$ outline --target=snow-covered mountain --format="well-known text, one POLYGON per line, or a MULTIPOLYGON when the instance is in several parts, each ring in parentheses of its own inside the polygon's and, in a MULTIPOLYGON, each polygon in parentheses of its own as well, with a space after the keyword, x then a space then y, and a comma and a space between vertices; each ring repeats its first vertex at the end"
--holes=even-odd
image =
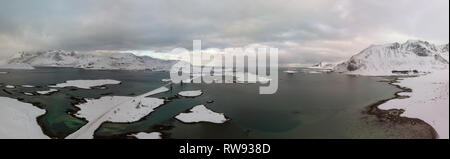
POLYGON ((448 63, 449 61, 449 44, 445 44, 447 45, 442 45, 437 48, 441 51, 441 55, 448 63))
POLYGON ((314 66, 312 66, 308 68, 317 69, 327 69, 331 70, 332 69, 338 64, 335 63, 321 62, 317 64, 312 65, 314 66))
POLYGON ((349 60, 337 65, 334 69, 337 72, 342 72, 351 74, 370 75, 392 75, 410 73, 430 72, 437 69, 446 69, 449 65, 449 61, 448 44, 439 46, 430 43, 425 41, 410 40, 402 44, 398 43, 394 43, 383 45, 374 45, 362 51, 358 54, 351 57, 349 60))
POLYGON ((110 70, 168 70, 176 61, 156 59, 151 57, 145 56, 137 56, 131 53, 111 53, 98 55, 94 54, 81 54, 73 52, 69 52, 61 50, 53 50, 55 51, 39 52, 23 52, 19 53, 9 60, 7 61, 8 65, 21 64, 27 64, 36 67, 69 67, 89 69, 110 70))

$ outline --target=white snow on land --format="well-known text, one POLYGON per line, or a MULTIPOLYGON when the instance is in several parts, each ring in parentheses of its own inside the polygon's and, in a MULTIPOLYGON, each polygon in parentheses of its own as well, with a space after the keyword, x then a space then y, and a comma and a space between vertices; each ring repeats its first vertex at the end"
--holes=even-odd
POLYGON ((99 99, 88 99, 87 102, 76 106, 82 109, 75 116, 83 117, 87 119, 88 123, 75 132, 66 137, 66 139, 92 139, 95 131, 102 123, 106 121, 119 122, 133 122, 138 120, 152 112, 157 107, 163 104, 165 100, 156 98, 146 97, 148 96, 168 91, 169 89, 164 86, 139 96, 133 97, 113 96, 109 96, 103 97, 99 99))
POLYGON ((216 123, 223 123, 227 121, 227 120, 223 114, 214 112, 208 109, 203 105, 198 105, 191 109, 189 113, 182 113, 176 116, 175 118, 185 123, 207 122, 216 123))
POLYGON ((399 94, 409 96, 409 98, 391 100, 379 106, 380 109, 404 109, 405 111, 402 116, 421 119, 431 125, 437 132, 440 138, 445 139, 449 139, 449 70, 439 70, 427 75, 413 78, 405 78, 396 85, 413 89, 411 93, 403 93, 399 94))
POLYGON ((151 112, 160 105, 164 104, 164 100, 162 99, 146 97, 146 98, 135 99, 135 97, 117 96, 108 96, 97 99, 87 100, 87 103, 81 104, 76 106, 82 109, 75 115, 77 116, 85 118, 89 121, 95 121, 96 117, 100 116, 107 110, 112 109, 113 111, 112 115, 106 118, 107 121, 116 122, 133 122, 138 120, 145 116, 151 112), (124 105, 119 108, 114 109, 116 103, 122 103, 119 105, 124 105))
POLYGON ((180 96, 187 97, 196 97, 201 95, 202 93, 202 91, 200 90, 197 90, 193 91, 182 91, 178 93, 180 96))
POLYGON ((404 109, 405 111, 402 116, 421 119, 432 126, 437 132, 440 138, 449 138, 449 60, 449 44, 441 45, 437 45, 424 41, 414 40, 410 40, 405 43, 394 43, 382 45, 374 45, 362 51, 358 54, 353 56, 348 60, 336 66, 333 71, 349 74, 354 74, 368 76, 403 76, 400 81, 396 84, 402 87, 406 87, 413 90, 409 93, 400 93, 400 95, 405 95, 410 97, 403 99, 393 99, 379 106, 380 109, 404 109), (412 78, 407 78, 411 75, 419 76, 412 78))
POLYGON ((0 97, 0 138, 3 139, 49 139, 49 137, 45 135, 40 127, 37 122, 37 117, 41 115, 45 114, 45 110, 40 109, 30 104, 21 102, 15 99, 8 98, 4 97, 0 97))
POLYGON ((135 135, 134 136, 138 139, 162 139, 161 135, 163 135, 159 132, 154 132, 148 133, 142 132, 140 133, 139 133, 135 135))
POLYGON ((64 83, 57 84, 54 86, 49 86, 52 87, 60 87, 58 88, 65 87, 76 87, 84 89, 91 89, 92 87, 99 86, 116 84, 120 84, 121 82, 116 80, 106 79, 102 79, 100 80, 71 80, 67 81, 64 83))

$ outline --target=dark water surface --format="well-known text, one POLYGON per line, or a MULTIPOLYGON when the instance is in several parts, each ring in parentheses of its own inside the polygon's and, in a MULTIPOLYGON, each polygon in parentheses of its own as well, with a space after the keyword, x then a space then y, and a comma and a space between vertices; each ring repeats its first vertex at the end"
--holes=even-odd
MULTIPOLYGON (((159 131, 164 133, 165 137, 174 138, 430 138, 428 127, 399 124, 380 120, 375 116, 364 113, 369 105, 381 100, 391 98, 399 89, 384 82, 379 82, 383 78, 352 76, 331 73, 311 74, 306 73, 288 74, 279 71, 279 87, 276 94, 268 95, 258 95, 260 84, 195 84, 173 85, 173 90, 152 96, 160 98, 167 98, 171 97, 171 101, 159 107, 153 112, 139 121, 131 123, 104 123, 95 133, 96 138, 125 137, 133 133, 159 131), (231 120, 223 124, 200 123, 192 124, 183 124, 172 117, 202 103, 215 112, 223 113, 231 120), (175 96, 180 90, 199 90, 204 92, 202 96, 195 98, 187 98, 175 96)), ((63 138, 83 126, 87 121, 72 116, 79 109, 72 105, 82 102, 82 98, 97 98, 108 95, 135 96, 153 90, 165 84, 160 80, 168 77, 168 72, 114 71, 97 71, 66 68, 40 68, 35 70, 7 70, 8 74, 0 75, 0 81, 2 85, 10 84, 18 86, 25 84, 37 86, 42 88, 25 88, 7 89, 3 87, 7 92, 1 91, 0 96, 4 96, 21 99, 25 102, 31 103, 47 110, 46 114, 38 119, 46 134, 55 138, 63 138), (54 84, 77 79, 115 79, 123 82, 119 85, 108 85, 106 89, 94 89, 88 90, 72 88, 62 88, 59 92, 48 96, 43 95, 27 96, 21 92, 32 92, 38 90, 48 90, 47 85, 54 84)))

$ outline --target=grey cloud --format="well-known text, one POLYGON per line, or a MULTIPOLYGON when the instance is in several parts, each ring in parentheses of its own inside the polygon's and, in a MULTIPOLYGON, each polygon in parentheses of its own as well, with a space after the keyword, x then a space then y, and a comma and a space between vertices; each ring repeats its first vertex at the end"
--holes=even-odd
POLYGON ((72 1, 48 0, 37 1, 15 0, 15 1, 0 1, 0 56, 5 56, 23 50, 35 50, 60 49, 84 51, 107 50, 154 50, 163 52, 178 47, 191 49, 192 40, 199 39, 203 41, 203 48, 210 48, 241 47, 252 44, 263 44, 268 46, 277 47, 284 52, 280 60, 286 63, 312 63, 324 60, 342 59, 355 53, 370 44, 392 42, 409 37, 415 37, 436 42, 448 42, 448 12, 448 0, 436 0, 432 1, 420 0, 324 0, 314 1, 300 0, 296 1, 290 0, 281 1, 277 0, 260 1, 254 0, 233 0, 221 1, 199 0, 182 1, 172 0, 119 0, 115 1, 105 0, 90 1, 86 0, 72 1), (395 39, 385 36, 394 33, 402 36, 395 39))

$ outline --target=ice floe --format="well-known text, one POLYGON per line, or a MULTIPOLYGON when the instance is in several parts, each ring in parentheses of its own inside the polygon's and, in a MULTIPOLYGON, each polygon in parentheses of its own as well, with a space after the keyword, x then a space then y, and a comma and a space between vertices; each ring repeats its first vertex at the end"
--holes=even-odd
POLYGON ((171 82, 171 79, 161 79, 162 82, 171 82))
POLYGON ((313 74, 319 74, 323 72, 315 71, 309 71, 306 73, 313 74))
POLYGON ((15 86, 11 85, 7 85, 4 87, 11 89, 17 88, 15 86))
POLYGON ((161 135, 163 135, 159 132, 154 132, 148 133, 142 132, 140 133, 139 133, 135 135, 134 136, 138 139, 162 139, 161 135))
POLYGON ((3 97, 0 97, 0 138, 5 139, 49 139, 49 137, 44 134, 40 126, 39 126, 36 118, 41 115, 45 114, 45 110, 40 109, 30 104, 21 102, 15 99, 3 97))
POLYGON ((182 113, 176 116, 175 118, 185 123, 207 122, 216 123, 223 123, 227 121, 226 117, 221 113, 217 113, 212 111, 208 109, 203 105, 198 105, 191 109, 190 112, 186 113, 182 113))
POLYGON ((293 74, 298 73, 298 71, 288 70, 287 70, 283 72, 286 72, 284 73, 293 74))
POLYGON ((34 88, 36 86, 28 85, 21 85, 21 87, 28 88, 34 88))
POLYGON ((93 87, 107 85, 118 84, 122 83, 120 81, 108 79, 103 79, 99 80, 71 80, 67 81, 64 83, 57 84, 54 86, 49 86, 52 87, 59 87, 57 88, 66 87, 75 87, 85 89, 90 89, 93 87))
POLYGON ((47 91, 36 91, 36 93, 43 95, 45 95, 55 92, 59 91, 56 89, 51 89, 47 91))
POLYGON ((200 90, 195 90, 193 91, 182 91, 178 93, 180 96, 187 97, 196 97, 202 95, 202 91, 200 90))

